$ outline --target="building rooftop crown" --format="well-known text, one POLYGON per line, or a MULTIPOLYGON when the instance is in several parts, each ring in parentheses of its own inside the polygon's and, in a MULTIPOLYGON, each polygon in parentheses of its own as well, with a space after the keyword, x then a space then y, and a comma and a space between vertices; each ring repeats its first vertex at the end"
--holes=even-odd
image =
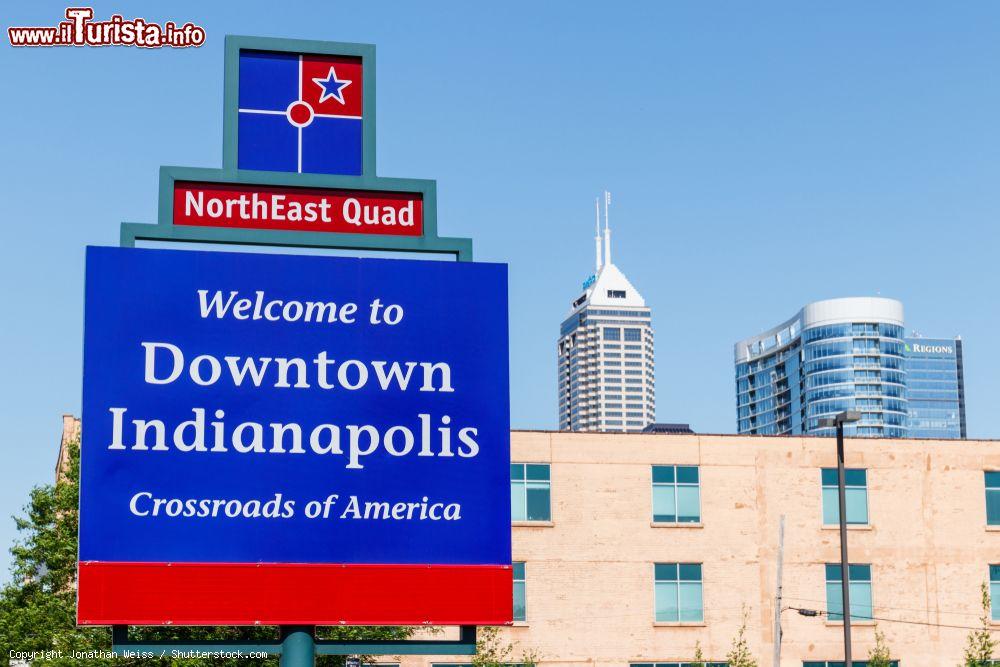
POLYGON ((904 326, 903 304, 898 300, 882 297, 844 297, 813 302, 806 305, 792 318, 768 330, 740 341, 734 345, 734 356, 737 363, 744 361, 784 346, 798 337, 803 330, 818 326, 843 323, 884 322, 904 326))
POLYGON ((596 220, 595 225, 596 274, 585 283, 583 294, 574 299, 570 311, 572 313, 580 309, 593 306, 631 308, 646 308, 644 299, 616 265, 612 262, 611 255, 610 229, 608 219, 608 212, 610 201, 610 193, 604 192, 604 220, 603 241, 601 231, 601 217, 600 200, 595 201, 596 220))

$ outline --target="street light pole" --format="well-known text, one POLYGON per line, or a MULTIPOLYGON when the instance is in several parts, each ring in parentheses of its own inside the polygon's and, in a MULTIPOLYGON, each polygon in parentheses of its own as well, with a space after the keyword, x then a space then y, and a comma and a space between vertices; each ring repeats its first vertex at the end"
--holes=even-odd
POLYGON ((842 592, 845 667, 852 667, 851 619, 850 608, 848 544, 847 540, 845 467, 844 460, 844 422, 838 419, 836 428, 837 434, 838 488, 839 504, 839 522, 842 592))
POLYGON ((850 583, 847 532, 846 505, 845 463, 844 444, 844 424, 859 421, 860 413, 852 411, 838 413, 834 418, 820 419, 820 426, 827 427, 832 426, 836 427, 838 482, 839 523, 841 566, 842 600, 842 615, 843 619, 845 667, 852 667, 851 636, 850 583))

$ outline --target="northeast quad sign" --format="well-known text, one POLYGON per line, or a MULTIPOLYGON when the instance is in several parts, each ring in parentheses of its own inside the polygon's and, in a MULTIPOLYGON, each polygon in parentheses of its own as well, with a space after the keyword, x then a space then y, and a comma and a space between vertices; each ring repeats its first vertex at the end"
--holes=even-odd
POLYGON ((434 181, 379 178, 374 165, 374 46, 227 37, 223 170, 162 167, 158 224, 122 223, 121 247, 87 248, 81 463, 78 622, 84 625, 498 625, 512 621, 509 480, 509 399, 506 265, 471 262, 471 240, 438 237, 434 181), (460 261, 361 258, 134 247, 144 240, 442 253, 460 261))

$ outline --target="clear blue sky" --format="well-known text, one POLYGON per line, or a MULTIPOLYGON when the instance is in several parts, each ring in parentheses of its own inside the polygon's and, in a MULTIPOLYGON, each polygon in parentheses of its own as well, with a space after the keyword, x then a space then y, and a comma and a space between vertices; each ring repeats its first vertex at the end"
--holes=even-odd
MULTIPOLYGON (((117 12, 154 21, 195 21, 209 33, 205 47, 182 51, 115 48, 12 50, 3 34, 0 187, 2 317, 0 326, 0 569, 14 533, 12 520, 33 484, 52 481, 62 412, 79 413, 84 245, 117 243, 120 221, 154 222, 159 165, 221 167, 223 35, 231 33, 376 43, 378 50, 378 162, 380 175, 438 179, 441 234, 475 237, 477 259, 511 263, 512 425, 521 428, 555 428, 555 341, 560 321, 593 265, 592 199, 605 187, 613 192, 614 259, 646 298, 655 316, 659 421, 687 421, 700 432, 731 432, 735 429, 732 343, 782 321, 810 300, 877 293, 904 300, 909 326, 929 335, 964 336, 970 436, 1000 438, 997 338, 1000 237, 1000 8, 996 2, 757 2, 539 3, 244 2, 98 3, 97 19, 117 12)), ((6 8, 3 25, 52 25, 61 18, 65 3, 37 2, 6 8)))

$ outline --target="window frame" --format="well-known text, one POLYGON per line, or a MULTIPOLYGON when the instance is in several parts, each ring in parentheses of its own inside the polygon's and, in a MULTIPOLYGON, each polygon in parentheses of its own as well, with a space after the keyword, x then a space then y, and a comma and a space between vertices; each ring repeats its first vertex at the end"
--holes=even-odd
MULTIPOLYGON (((870 605, 870 617, 855 617, 851 615, 851 624, 874 624, 874 610, 875 606, 874 591, 874 569, 871 563, 848 563, 848 575, 853 567, 868 567, 868 580, 850 577, 849 585, 862 584, 866 582, 869 588, 868 595, 870 605)), ((829 567, 841 568, 840 563, 824 563, 824 592, 826 596, 826 606, 825 610, 827 621, 834 624, 843 624, 843 612, 851 613, 851 610, 842 610, 841 619, 834 618, 835 614, 831 610, 831 602, 829 594, 829 586, 836 581, 828 578, 829 567)), ((844 582, 843 571, 839 580, 840 590, 840 597, 836 604, 842 604, 842 593, 844 582)), ((855 599, 851 599, 851 607, 855 606, 855 599)))
POLYGON ((700 626, 705 625, 704 580, 704 562, 692 562, 675 561, 671 562, 653 562, 653 609, 654 625, 689 625, 700 626), (676 598, 677 620, 661 620, 658 616, 658 585, 662 583, 667 584, 671 583, 675 584, 676 598), (699 616, 698 620, 682 619, 681 588, 682 583, 691 583, 696 581, 699 588, 699 597, 700 603, 699 616), (682 579, 680 571, 682 566, 697 566, 699 576, 697 580, 691 579, 682 579), (658 568, 668 566, 673 566, 676 573, 676 579, 659 579, 657 573, 658 568))
POLYGON ((995 517, 991 522, 990 511, 990 496, 992 491, 1000 495, 1000 471, 992 470, 984 470, 985 511, 986 525, 1000 527, 1000 516, 995 517), (991 475, 996 477, 995 485, 991 485, 990 479, 991 475))
POLYGON ((702 509, 701 476, 700 466, 696 465, 676 464, 654 464, 650 466, 651 482, 651 522, 658 526, 696 526, 702 524, 702 509), (669 487, 673 489, 674 511, 674 520, 657 520, 656 505, 656 489, 658 488, 669 487), (692 521, 682 521, 679 507, 680 487, 693 488, 697 491, 697 517, 692 521), (697 478, 695 482, 679 482, 678 468, 693 469, 697 478), (656 482, 656 468, 672 469, 672 482, 656 482))
POLYGON ((994 623, 1000 623, 1000 564, 993 563, 988 566, 989 586, 991 609, 991 621, 994 623))
POLYGON ((512 594, 514 598, 514 602, 512 620, 517 623, 527 623, 526 578, 526 561, 512 561, 512 567, 513 587, 512 594), (520 619, 517 615, 517 596, 518 584, 521 584, 522 598, 522 605, 523 613, 520 619), (521 579, 518 578, 518 566, 520 566, 521 573, 521 579))
MULTIPOLYGON (((850 521, 850 515, 845 524, 849 527, 854 526, 871 527, 871 507, 868 483, 868 468, 845 468, 845 493, 850 490, 863 489, 865 498, 865 522, 850 521), (865 482, 863 486, 848 483, 848 473, 863 472, 865 482)), ((829 524, 826 520, 826 492, 829 488, 836 492, 838 491, 838 483, 828 484, 824 481, 823 476, 824 471, 832 471, 837 475, 838 468, 820 467, 821 477, 821 520, 823 526, 839 526, 839 495, 836 501, 835 511, 837 515, 838 521, 829 524)))
POLYGON ((552 495, 551 464, 546 462, 510 462, 511 506, 511 523, 525 523, 546 524, 552 522, 552 495), (539 485, 545 483, 548 499, 545 518, 530 518, 528 498, 529 484, 539 485), (544 467, 546 471, 545 479, 533 479, 529 478, 528 468, 533 466, 544 467), (520 500, 515 506, 514 499, 515 484, 520 484, 520 500), (515 508, 524 506, 524 518, 515 517, 515 508), (521 477, 515 477, 515 470, 519 467, 521 477))

